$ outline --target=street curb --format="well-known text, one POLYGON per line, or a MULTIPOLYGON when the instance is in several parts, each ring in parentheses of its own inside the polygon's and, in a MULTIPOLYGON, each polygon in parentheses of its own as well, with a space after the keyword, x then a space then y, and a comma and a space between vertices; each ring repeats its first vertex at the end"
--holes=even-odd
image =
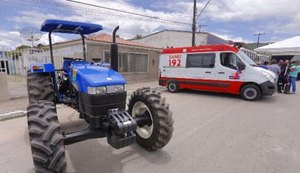
MULTIPOLYGON (((17 111, 5 113, 0 114, 0 121, 3 121, 16 118, 22 117, 26 115, 27 111, 25 110, 19 110, 17 111)), ((158 91, 166 90, 165 89, 165 87, 157 86, 159 87, 154 87, 150 88, 158 91)), ((57 107, 58 109, 63 108, 66 106, 64 105, 57 105, 57 107)), ((132 91, 127 91, 128 95, 130 95, 136 90, 130 90, 132 91)))
POLYGON ((21 110, 17 111, 11 112, 0 114, 0 121, 2 121, 15 118, 21 117, 25 116, 27 111, 23 110, 21 110))

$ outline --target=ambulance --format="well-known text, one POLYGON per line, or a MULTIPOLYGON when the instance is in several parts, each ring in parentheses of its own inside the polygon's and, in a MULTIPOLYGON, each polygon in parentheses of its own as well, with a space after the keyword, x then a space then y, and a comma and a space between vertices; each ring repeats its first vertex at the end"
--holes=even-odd
POLYGON ((257 99, 264 95, 273 95, 277 89, 276 86, 277 76, 272 72, 257 66, 238 46, 227 45, 223 44, 224 45, 211 45, 188 47, 169 48, 163 49, 160 57, 159 68, 160 72, 159 85, 166 86, 169 92, 174 93, 182 89, 187 89, 234 94, 239 95, 246 100, 252 101, 257 99))

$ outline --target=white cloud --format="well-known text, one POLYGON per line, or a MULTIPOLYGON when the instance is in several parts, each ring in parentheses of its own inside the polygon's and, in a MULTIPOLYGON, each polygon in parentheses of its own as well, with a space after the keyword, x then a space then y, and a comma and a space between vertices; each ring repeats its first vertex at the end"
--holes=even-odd
POLYGON ((241 37, 237 37, 230 34, 226 34, 214 33, 213 32, 211 33, 217 36, 226 40, 230 40, 236 42, 243 42, 247 43, 252 42, 252 41, 245 39, 241 37))
MULTIPOLYGON (((99 8, 94 8, 75 4, 67 1, 63 1, 64 5, 69 8, 74 13, 71 15, 58 15, 46 13, 42 13, 39 11, 34 10, 32 11, 24 11, 20 12, 20 15, 7 18, 10 22, 11 21, 15 22, 18 29, 20 29, 25 26, 33 26, 39 28, 42 22, 47 19, 57 19, 74 21, 89 22, 95 23, 103 25, 105 29, 103 32, 111 34, 113 28, 119 25, 121 29, 117 32, 121 37, 128 38, 132 38, 138 34, 142 35, 146 35, 151 33, 161 27, 168 28, 185 29, 187 25, 174 25, 174 23, 162 22, 152 22, 144 18, 123 14, 125 13, 120 13, 109 10, 99 10, 99 8)), ((134 6, 130 4, 125 1, 112 1, 104 0, 102 1, 90 0, 88 1, 81 1, 84 2, 94 4, 98 4, 102 6, 128 11, 135 13, 151 16, 155 16, 159 18, 163 18, 169 20, 174 20, 174 16, 179 16, 182 14, 176 13, 166 13, 158 10, 158 12, 134 6)))
POLYGON ((299 2, 295 2, 295 0, 287 0, 283 1, 271 0, 263 0, 265 1, 257 0, 234 0, 236 1, 228 0, 221 1, 212 1, 210 5, 207 7, 206 12, 207 16, 211 17, 216 20, 227 21, 231 21, 235 20, 240 21, 245 21, 269 18, 292 18, 295 14, 299 14, 299 2))
MULTIPOLYGON (((40 40, 35 43, 36 45, 40 43, 44 45, 48 45, 49 43, 48 34, 43 34, 40 40)), ((61 37, 57 35, 52 34, 54 35, 51 36, 52 40, 52 43, 54 43, 66 41, 66 39, 61 37)))
MULTIPOLYGON (((300 2, 295 2, 295 0, 287 0, 283 1, 271 0, 221 0, 223 1, 212 0, 200 18, 200 21, 210 21, 215 23, 222 22, 245 22, 250 21, 252 22, 265 20, 266 22, 258 26, 251 26, 254 28, 263 29, 269 34, 292 33, 299 34, 300 22, 300 2)), ((10 21, 14 22, 18 30, 25 26, 34 26, 39 28, 42 22, 46 19, 57 19, 78 21, 87 22, 91 22, 103 25, 105 30, 103 32, 110 34, 115 26, 120 25, 120 29, 117 33, 122 37, 131 38, 138 34, 143 35, 147 35, 164 28, 169 29, 186 30, 190 30, 192 26, 184 25, 179 25, 167 22, 153 22, 141 17, 126 15, 124 13, 116 12, 110 10, 85 6, 76 4, 69 1, 57 1, 61 3, 61 10, 68 10, 69 15, 65 15, 64 11, 56 9, 55 14, 44 12, 42 8, 38 11, 34 10, 30 11, 21 11, 18 15, 7 18, 10 21)), ((192 12, 193 2, 189 0, 168 0, 156 2, 150 5, 155 9, 159 9, 156 11, 142 8, 131 4, 129 0, 77 0, 85 3, 96 4, 106 7, 152 16, 169 20, 191 23, 192 19, 192 12)), ((6 37, 5 41, 1 41, 0 45, 10 46, 14 47, 19 44, 20 40, 19 36, 15 38, 6 37)), ((231 34, 231 32, 227 33, 221 32, 215 34, 227 39, 242 41, 249 41, 231 34)), ((203 8, 207 0, 198 1, 198 13, 203 8)), ((51 6, 51 2, 45 1, 45 6, 51 6)), ((46 43, 44 36, 42 40, 46 43)), ((204 23, 209 25, 209 23, 204 23)))
POLYGON ((0 37, 1 39, 0 44, 0 48, 3 49, 11 49, 21 44, 21 40, 20 40, 21 38, 19 32, 15 31, 10 31, 0 30, 0 37))

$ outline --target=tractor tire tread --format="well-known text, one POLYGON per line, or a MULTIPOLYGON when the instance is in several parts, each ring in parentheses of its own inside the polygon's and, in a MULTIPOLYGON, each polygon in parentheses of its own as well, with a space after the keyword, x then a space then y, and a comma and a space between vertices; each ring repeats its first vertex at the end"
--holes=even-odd
POLYGON ((27 84, 29 103, 31 104, 40 100, 45 100, 53 102, 55 101, 54 89, 53 88, 52 79, 49 73, 28 73, 27 76, 27 84))
POLYGON ((153 132, 151 136, 147 139, 145 139, 141 137, 137 134, 137 143, 148 150, 152 151, 155 150, 159 149, 165 146, 170 140, 172 136, 174 128, 173 129, 173 124, 174 122, 172 117, 172 113, 169 109, 169 105, 165 103, 165 98, 161 97, 161 95, 156 91, 149 88, 143 88, 135 91, 132 95, 129 101, 128 108, 129 113, 132 114, 132 109, 134 105, 137 101, 141 101, 145 103, 147 105, 151 112, 154 123, 153 132))
POLYGON ((29 136, 32 154, 33 159, 36 172, 43 172, 60 173, 65 172, 66 168, 65 156, 65 152, 62 135, 60 131, 60 125, 58 121, 55 108, 53 103, 45 100, 41 100, 34 103, 27 107, 27 111, 30 113, 27 115, 28 121, 29 136))

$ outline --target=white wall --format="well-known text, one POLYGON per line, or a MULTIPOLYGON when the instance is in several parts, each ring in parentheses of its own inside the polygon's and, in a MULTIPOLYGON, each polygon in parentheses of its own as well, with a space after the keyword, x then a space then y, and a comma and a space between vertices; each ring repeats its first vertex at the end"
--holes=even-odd
MULTIPOLYGON (((161 48, 165 47, 164 48, 173 46, 174 47, 178 47, 191 46, 192 38, 192 33, 188 32, 174 31, 164 31, 157 33, 138 40, 134 40, 132 41, 142 43, 154 47, 161 48)), ((203 33, 196 33, 195 37, 195 41, 196 45, 200 45, 207 44, 207 34, 203 33)))

